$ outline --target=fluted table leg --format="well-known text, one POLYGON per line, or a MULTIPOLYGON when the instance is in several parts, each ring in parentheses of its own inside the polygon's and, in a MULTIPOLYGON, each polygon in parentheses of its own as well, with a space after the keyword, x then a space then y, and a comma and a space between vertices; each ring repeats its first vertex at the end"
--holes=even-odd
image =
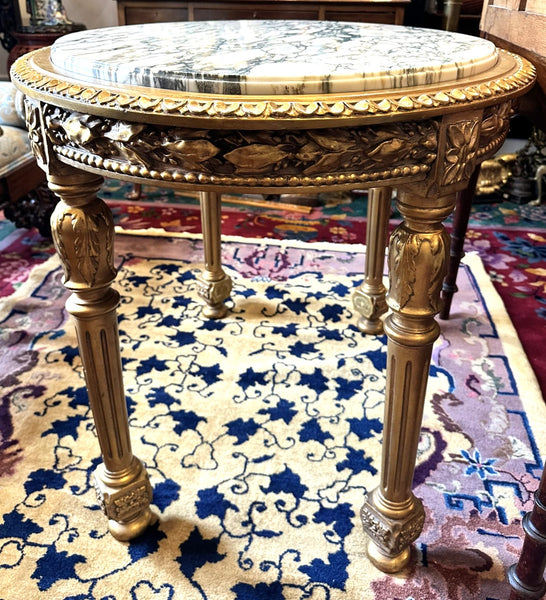
POLYGON ((96 195, 103 181, 99 176, 72 169, 59 176, 49 175, 49 186, 61 199, 52 216, 52 231, 54 242, 64 268, 64 284, 72 293, 65 304, 75 323, 81 359, 84 368, 89 400, 92 410, 103 460, 95 472, 95 485, 99 501, 109 519, 110 532, 118 539, 128 540, 142 533, 151 520, 150 506, 152 491, 145 468, 132 453, 123 383, 116 309, 120 301, 119 293, 110 287, 116 275, 113 263, 113 222, 110 210, 96 195))
POLYGON ((361 511, 363 526, 369 535, 368 556, 377 567, 386 572, 398 572, 408 563, 412 544, 421 533, 425 517, 422 502, 412 494, 412 483, 416 460, 432 346, 439 334, 439 327, 434 318, 440 308, 440 294, 449 248, 449 237, 441 223, 452 211, 454 195, 430 201, 400 192, 397 205, 405 221, 391 235, 389 254, 389 289, 387 303, 391 311, 384 324, 388 338, 387 379, 380 485, 366 499, 361 511))
POLYGON ((205 267, 200 277, 199 295, 206 303, 202 313, 209 318, 218 319, 223 318, 228 312, 224 302, 230 295, 232 287, 231 279, 223 270, 221 262, 221 194, 210 192, 200 192, 201 217, 203 238, 205 267))
POLYGON ((365 333, 372 334, 382 333, 383 329, 382 315, 387 312, 387 305, 385 299, 386 289, 383 283, 383 277, 385 250, 387 244, 388 228, 391 206, 392 188, 388 187, 372 188, 368 191, 368 200, 366 245, 365 266, 363 283, 354 291, 353 302, 356 311, 361 315, 358 324, 359 329, 365 333))

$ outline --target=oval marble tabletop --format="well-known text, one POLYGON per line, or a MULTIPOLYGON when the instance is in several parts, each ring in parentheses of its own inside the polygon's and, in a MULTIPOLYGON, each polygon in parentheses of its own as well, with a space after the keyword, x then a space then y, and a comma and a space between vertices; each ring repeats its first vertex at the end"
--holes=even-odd
POLYGON ((496 64, 499 53, 492 43, 476 37, 436 30, 377 24, 316 21, 210 21, 148 24, 90 30, 69 34, 55 41, 51 51, 51 61, 60 72, 93 82, 133 85, 190 92, 245 95, 322 94, 393 89, 455 81, 484 72, 496 64))

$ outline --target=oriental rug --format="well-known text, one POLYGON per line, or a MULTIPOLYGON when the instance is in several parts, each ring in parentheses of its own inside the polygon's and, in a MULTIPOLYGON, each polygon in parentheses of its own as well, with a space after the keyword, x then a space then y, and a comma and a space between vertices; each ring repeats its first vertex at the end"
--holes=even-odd
POLYGON ((521 517, 530 508, 542 467, 546 426, 546 408, 515 332, 478 258, 470 255, 462 269, 452 317, 435 346, 415 479, 415 493, 423 499, 428 516, 408 570, 390 577, 373 568, 365 557, 365 541, 358 515, 364 494, 378 484, 385 382, 385 336, 365 336, 356 329, 350 294, 361 280, 364 247, 235 238, 223 243, 223 262, 235 283, 228 316, 223 321, 207 321, 201 316, 195 278, 203 258, 200 237, 117 236, 117 253, 121 340, 134 452, 146 463, 154 490, 154 510, 158 519, 145 535, 129 544, 117 543, 107 532, 105 519, 98 509, 92 482, 98 451, 73 330, 63 306, 66 297, 56 256, 44 261, 0 306, 0 415, 0 599, 5 600, 152 600, 305 600, 498 600, 508 597, 505 569, 516 560, 521 543, 521 517))

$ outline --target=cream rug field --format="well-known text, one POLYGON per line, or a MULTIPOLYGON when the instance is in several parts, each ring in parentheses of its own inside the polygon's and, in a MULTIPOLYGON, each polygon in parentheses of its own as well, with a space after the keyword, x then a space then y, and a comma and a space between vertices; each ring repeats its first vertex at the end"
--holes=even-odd
POLYGON ((201 317, 195 277, 203 256, 200 237, 122 236, 116 242, 120 272, 116 286, 121 291, 120 328, 134 452, 147 466, 154 489, 154 511, 159 519, 142 538, 126 545, 112 540, 97 505, 90 474, 98 462, 98 450, 73 331, 66 314, 57 258, 53 258, 33 271, 31 278, 0 306, 0 477, 0 599, 206 600, 385 600, 501 599, 509 595, 504 570, 518 558, 522 514, 529 509, 542 467, 546 409, 516 335, 477 257, 469 257, 461 269, 452 315, 435 347, 415 487, 428 512, 411 568, 397 577, 386 576, 369 565, 364 552, 365 538, 357 515, 365 492, 377 486, 380 459, 385 368, 385 338, 360 334, 351 304, 351 294, 362 278, 363 247, 232 239, 223 244, 224 263, 235 283, 227 319, 209 322, 201 317))

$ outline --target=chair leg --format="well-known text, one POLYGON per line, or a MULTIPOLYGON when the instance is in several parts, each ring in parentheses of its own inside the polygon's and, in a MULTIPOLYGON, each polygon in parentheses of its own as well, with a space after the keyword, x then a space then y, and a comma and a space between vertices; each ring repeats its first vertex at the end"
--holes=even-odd
POLYGON ((141 198, 142 192, 142 185, 137 183, 138 184, 134 184, 132 190, 127 193, 126 198, 132 200, 138 200, 141 198))
POLYGON ((511 566, 508 571, 508 579, 512 590, 509 600, 538 600, 543 597, 546 592, 546 583, 544 579, 544 572, 546 565, 546 471, 543 471, 539 487, 535 495, 534 507, 531 512, 527 513, 523 520, 523 527, 525 534, 524 542, 518 563, 511 566))
POLYGON ((464 255, 464 243, 479 173, 479 167, 478 165, 469 181, 467 188, 457 194, 456 204, 451 235, 450 255, 447 273, 443 283, 442 292, 443 307, 438 318, 445 320, 449 319, 452 301, 454 295, 457 290, 456 281, 460 262, 464 255))

